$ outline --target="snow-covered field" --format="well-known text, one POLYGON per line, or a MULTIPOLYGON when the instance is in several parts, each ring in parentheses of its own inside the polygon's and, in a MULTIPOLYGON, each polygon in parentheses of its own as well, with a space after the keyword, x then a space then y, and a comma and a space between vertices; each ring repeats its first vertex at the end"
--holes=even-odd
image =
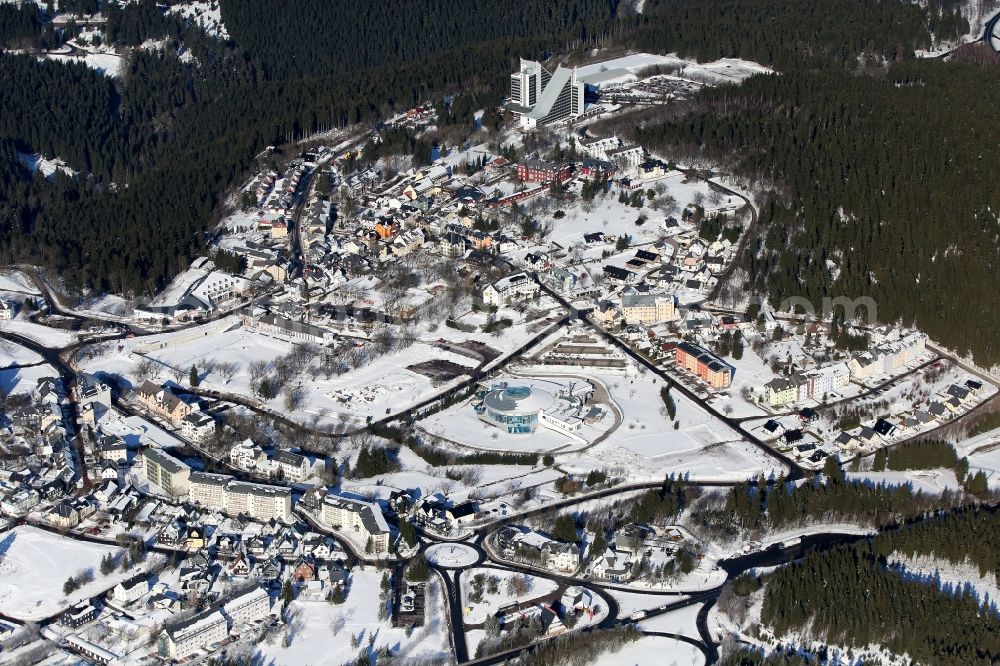
POLYGON ((51 177, 57 170, 71 176, 77 173, 58 158, 52 159, 47 159, 43 155, 36 153, 30 154, 18 152, 18 159, 34 174, 39 172, 47 178, 51 177))
POLYGON ((207 34, 225 39, 229 36, 221 18, 221 11, 218 0, 194 0, 175 4, 170 7, 169 12, 176 13, 200 26, 207 34))
MULTIPOLYGON (((475 412, 470 399, 420 421, 420 428, 449 442, 477 449, 513 452, 563 452, 579 450, 611 430, 615 424, 610 405, 602 405, 607 411, 603 418, 593 424, 584 424, 581 429, 572 436, 540 426, 531 434, 511 434, 480 419, 475 412)), ((496 381, 506 381, 510 384, 529 387, 535 390, 546 390, 554 394, 573 378, 560 379, 554 376, 545 377, 546 372, 542 371, 537 376, 495 377, 496 381)))
POLYGON ((122 61, 121 56, 111 53, 89 53, 83 56, 52 54, 46 55, 50 59, 65 62, 82 62, 91 68, 110 77, 114 77, 118 76, 122 61))
POLYGON ((404 628, 393 628, 388 620, 379 620, 380 584, 382 573, 371 567, 363 571, 356 569, 352 572, 349 592, 344 605, 335 605, 322 601, 294 601, 290 608, 293 617, 289 631, 290 645, 282 648, 281 639, 257 645, 255 663, 293 666, 354 663, 360 648, 352 646, 352 636, 360 639, 358 644, 367 646, 370 637, 374 636, 374 649, 387 645, 402 662, 427 660, 431 663, 447 663, 450 659, 449 632, 440 583, 434 577, 428 585, 426 599, 427 616, 425 625, 407 636, 404 628))
POLYGON ((952 470, 910 470, 908 471, 896 471, 876 472, 872 471, 851 473, 845 475, 851 480, 866 480, 873 484, 884 483, 890 485, 904 485, 909 484, 913 490, 936 495, 947 489, 954 491, 961 488, 952 470))
POLYGON ((614 59, 583 66, 577 68, 577 77, 584 78, 612 70, 622 70, 635 74, 647 67, 656 66, 676 67, 680 69, 679 75, 685 78, 716 82, 738 82, 752 75, 762 73, 772 73, 771 69, 751 61, 732 58, 726 58, 707 63, 699 63, 679 58, 676 54, 660 55, 645 53, 637 53, 614 59))
MULTIPOLYGON (((652 210, 647 206, 639 210, 619 201, 616 194, 610 192, 604 196, 594 199, 592 207, 574 206, 565 210, 565 218, 553 222, 548 240, 567 248, 582 242, 584 233, 598 232, 615 236, 628 235, 633 238, 632 245, 655 242, 663 235, 659 222, 666 217, 665 213, 652 210), (649 219, 640 226, 634 222, 643 214, 649 219)), ((654 189, 662 184, 665 188, 664 195, 675 198, 679 210, 698 199, 709 199, 715 194, 704 181, 687 179, 686 175, 679 171, 670 171, 664 177, 642 182, 643 189, 654 189)), ((593 258, 598 261, 601 257, 599 250, 593 258)))
POLYGON ((638 624, 643 631, 663 632, 679 634, 699 639, 700 635, 696 625, 697 615, 704 604, 694 604, 674 611, 643 620, 638 624))
POLYGON ((1000 487, 1000 428, 959 442, 955 444, 959 456, 968 456, 971 474, 981 470, 985 472, 992 488, 1000 487))
POLYGON ((419 496, 426 496, 441 493, 447 495, 452 501, 461 502, 473 495, 481 499, 515 495, 525 488, 549 483, 563 476, 558 470, 541 466, 534 467, 513 465, 459 465, 448 467, 432 467, 405 447, 398 452, 399 471, 360 481, 344 479, 341 485, 343 492, 386 500, 392 491, 397 489, 408 490, 419 496), (458 474, 466 472, 472 474, 472 484, 446 477, 448 471, 458 474))
POLYGON ((923 581, 931 581, 943 588, 960 589, 967 585, 974 589, 981 603, 1000 598, 1000 588, 996 572, 988 571, 983 576, 977 567, 968 562, 954 564, 946 560, 925 555, 910 557, 897 552, 890 556, 888 563, 902 567, 901 574, 905 577, 923 581))
POLYGON ((608 591, 619 605, 618 619, 627 618, 637 611, 651 611, 664 605, 686 600, 687 595, 655 595, 615 590, 608 591))
POLYGON ((57 613, 73 604, 102 592, 135 572, 114 572, 108 576, 102 576, 98 570, 102 559, 106 554, 119 552, 121 548, 77 541, 28 526, 21 526, 0 536, 0 606, 7 615, 27 621, 39 620, 57 613), (67 578, 90 569, 96 579, 68 596, 63 595, 62 587, 67 578))

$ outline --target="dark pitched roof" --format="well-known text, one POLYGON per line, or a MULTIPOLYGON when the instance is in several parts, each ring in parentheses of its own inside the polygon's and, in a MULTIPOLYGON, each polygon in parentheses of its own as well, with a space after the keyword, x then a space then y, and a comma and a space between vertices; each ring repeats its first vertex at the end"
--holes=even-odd
POLYGON ((890 422, 884 419, 879 419, 873 427, 874 431, 879 435, 886 436, 890 434, 895 430, 896 426, 890 422))

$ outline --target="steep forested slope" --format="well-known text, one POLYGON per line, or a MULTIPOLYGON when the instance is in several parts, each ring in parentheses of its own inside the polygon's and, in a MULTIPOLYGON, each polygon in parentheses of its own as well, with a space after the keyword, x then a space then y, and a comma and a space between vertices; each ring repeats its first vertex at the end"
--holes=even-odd
POLYGON ((537 3, 520 0, 419 0, 401 3, 397 0, 365 0, 330 2, 326 0, 304 0, 276 3, 269 0, 221 0, 222 19, 234 41, 265 65, 269 76, 297 77, 346 72, 383 65, 388 62, 415 62, 433 54, 500 39, 512 41, 527 37, 570 34, 576 39, 607 27, 616 14, 618 0, 552 0, 537 3))
POLYGON ((992 158, 993 149, 1000 141, 1000 69, 960 62, 909 61, 869 76, 834 70, 792 70, 779 76, 758 77, 739 88, 725 88, 707 92, 686 116, 639 131, 638 139, 682 154, 694 152, 735 160, 741 173, 789 186, 790 198, 778 198, 762 209, 760 251, 746 260, 756 287, 776 301, 791 295, 803 295, 819 305, 822 296, 874 297, 880 320, 916 323, 933 337, 988 364, 1000 362, 1000 315, 994 279, 1000 269, 1000 221, 1000 161, 992 158))
POLYGON ((808 632, 809 638, 857 648, 880 644, 896 655, 908 655, 915 663, 962 666, 997 663, 1000 658, 1000 619, 995 605, 986 603, 967 588, 940 589, 935 581, 915 581, 888 567, 883 557, 894 550, 935 555, 960 563, 967 557, 984 568, 996 567, 997 557, 995 538, 981 538, 996 531, 996 513, 985 508, 927 519, 919 524, 882 534, 875 541, 820 554, 812 554, 765 577, 766 585, 760 620, 780 637, 795 632, 808 632))

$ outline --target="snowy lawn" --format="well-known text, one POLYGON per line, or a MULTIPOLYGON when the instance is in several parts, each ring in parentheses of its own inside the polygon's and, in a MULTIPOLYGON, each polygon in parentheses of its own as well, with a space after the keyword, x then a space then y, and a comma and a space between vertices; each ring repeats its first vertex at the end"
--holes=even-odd
POLYGON ((646 666, 653 663, 659 666, 699 666, 705 663, 704 655, 693 645, 671 638, 656 636, 644 636, 636 641, 627 644, 617 651, 612 653, 602 653, 598 659, 598 663, 616 666, 646 666))
POLYGON ((117 554, 121 548, 78 541, 28 526, 21 526, 0 536, 0 606, 7 615, 26 621, 37 621, 58 613, 73 604, 101 593, 128 576, 135 575, 136 571, 122 572, 117 570, 108 576, 102 576, 99 572, 100 560, 108 553, 117 554), (66 597, 63 593, 62 586, 69 576, 77 575, 89 569, 96 579, 66 597))
POLYGON ((260 663, 291 666, 353 663, 361 647, 352 647, 352 636, 362 646, 367 646, 374 635, 374 650, 387 645, 403 663, 424 659, 438 663, 450 662, 449 631, 440 584, 435 578, 428 585, 426 600, 427 618, 424 626, 416 629, 408 637, 404 628, 393 628, 388 620, 379 620, 380 586, 382 573, 369 566, 364 572, 356 569, 352 572, 349 592, 344 605, 335 605, 322 601, 294 601, 290 607, 293 618, 288 629, 289 647, 282 647, 282 638, 256 646, 260 663))
POLYGON ((517 594, 508 587, 509 581, 520 574, 504 570, 486 567, 464 570, 461 574, 461 584, 464 622, 469 625, 477 625, 485 622, 488 616, 496 614, 502 607, 512 603, 523 603, 542 598, 555 592, 559 587, 556 582, 539 576, 523 575, 527 582, 527 593, 517 594), (484 591, 482 600, 477 603, 471 601, 472 586, 475 575, 482 573, 488 578, 495 576, 499 579, 497 583, 498 592, 494 594, 484 591))

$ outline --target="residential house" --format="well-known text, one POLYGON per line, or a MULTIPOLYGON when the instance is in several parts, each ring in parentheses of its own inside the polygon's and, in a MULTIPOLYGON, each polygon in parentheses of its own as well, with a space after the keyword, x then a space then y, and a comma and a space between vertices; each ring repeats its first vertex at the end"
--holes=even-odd
POLYGON ((484 303, 490 306, 497 307, 515 301, 519 301, 535 297, 539 293, 540 287, 536 281, 524 272, 510 275, 486 286, 482 291, 481 296, 484 303))
POLYGON ((135 602, 147 594, 150 589, 149 583, 146 574, 139 575, 121 582, 113 588, 111 595, 114 601, 120 604, 127 605, 135 602))
POLYGON ((180 425, 183 419, 198 409, 196 405, 186 402, 178 397, 167 387, 161 387, 147 379, 135 392, 138 402, 153 413, 167 420, 176 426, 180 425))

